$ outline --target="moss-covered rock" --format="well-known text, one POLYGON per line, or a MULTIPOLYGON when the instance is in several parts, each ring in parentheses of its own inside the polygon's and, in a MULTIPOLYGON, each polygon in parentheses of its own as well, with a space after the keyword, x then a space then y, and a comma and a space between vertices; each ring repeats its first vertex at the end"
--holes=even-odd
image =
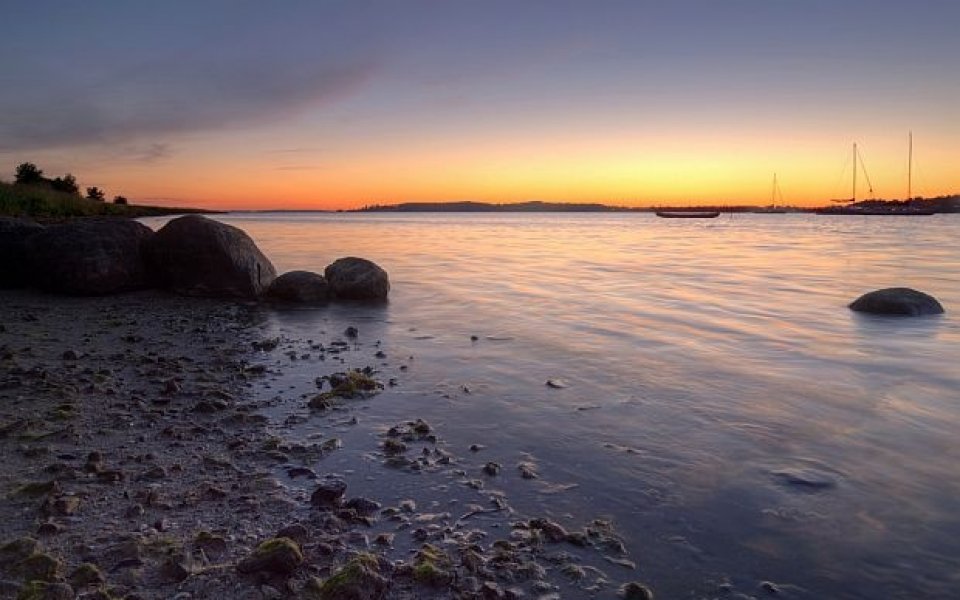
POLYGON ((60 491, 59 484, 55 479, 50 481, 36 482, 31 482, 20 486, 15 490, 14 494, 18 496, 39 497, 60 491))
POLYGON ((304 558, 299 546, 292 539, 282 537, 268 539, 262 543, 247 557, 237 565, 237 570, 242 573, 251 573, 260 572, 283 575, 288 575, 303 563, 304 558))
POLYGON ((105 583, 106 579, 102 572, 95 564, 89 563, 83 563, 76 568, 69 576, 70 583, 76 588, 81 588, 93 585, 99 585, 105 583))
POLYGON ((384 387, 381 383, 372 377, 371 369, 359 370, 354 369, 343 373, 336 373, 327 377, 331 386, 331 390, 318 395, 310 400, 311 407, 318 408, 325 408, 324 403, 328 404, 337 399, 350 399, 368 397, 384 387))
POLYGON ((0 569, 4 569, 15 564, 37 552, 39 545, 38 541, 29 537, 21 537, 0 545, 0 569))
POLYGON ((73 600, 75 597, 73 589, 68 585, 64 583, 52 583, 44 581, 30 581, 21 589, 17 596, 17 600, 73 600))
POLYGON ((449 556, 441 549, 431 544, 424 544, 416 554, 413 560, 411 574, 414 580, 422 584, 433 586, 442 586, 447 585, 453 580, 452 562, 449 556))
POLYGON ((385 598, 390 585, 389 580, 381 575, 377 556, 362 552, 334 573, 331 577, 319 584, 313 592, 312 598, 319 600, 378 600, 385 598))
POLYGON ((18 562, 14 567, 14 572, 25 581, 42 581, 51 582, 58 578, 62 563, 54 557, 41 552, 34 552, 34 553, 18 562))

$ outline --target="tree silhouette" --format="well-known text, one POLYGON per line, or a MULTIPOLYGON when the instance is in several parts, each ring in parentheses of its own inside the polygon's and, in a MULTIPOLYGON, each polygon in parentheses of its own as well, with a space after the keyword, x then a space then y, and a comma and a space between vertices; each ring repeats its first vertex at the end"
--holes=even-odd
POLYGON ((28 162, 24 162, 16 167, 16 176, 15 183, 20 184, 36 184, 44 182, 43 171, 38 168, 35 164, 28 162))
POLYGON ((128 202, 127 198, 121 195, 117 195, 113 200, 113 203, 119 205, 126 205, 129 203, 128 202))
POLYGON ((68 173, 62 177, 57 177, 50 182, 51 187, 55 190, 72 194, 79 195, 79 187, 75 178, 72 174, 68 173))
POLYGON ((93 186, 94 187, 86 187, 86 198, 92 200, 103 202, 105 199, 105 193, 97 187, 93 186))

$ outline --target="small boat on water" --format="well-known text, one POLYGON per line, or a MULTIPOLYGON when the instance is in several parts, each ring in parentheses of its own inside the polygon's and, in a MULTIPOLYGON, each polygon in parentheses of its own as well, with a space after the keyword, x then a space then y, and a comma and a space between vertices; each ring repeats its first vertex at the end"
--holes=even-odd
POLYGON ((667 218, 715 218, 720 215, 720 211, 656 211, 655 213, 658 217, 667 218))

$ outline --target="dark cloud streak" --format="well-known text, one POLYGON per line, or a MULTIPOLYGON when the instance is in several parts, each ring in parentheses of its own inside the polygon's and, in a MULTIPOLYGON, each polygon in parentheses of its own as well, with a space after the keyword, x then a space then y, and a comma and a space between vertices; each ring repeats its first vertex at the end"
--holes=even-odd
POLYGON ((153 138, 187 133, 215 131, 277 121, 294 115, 307 108, 335 101, 356 89, 372 75, 376 68, 370 60, 345 60, 341 62, 268 60, 234 55, 230 57, 185 58, 173 55, 163 62, 153 61, 138 69, 125 69, 101 75, 97 84, 78 88, 71 77, 61 81, 53 77, 39 85, 27 80, 20 89, 34 89, 32 94, 0 94, 0 150, 36 150, 83 145, 127 144, 145 137, 153 138))

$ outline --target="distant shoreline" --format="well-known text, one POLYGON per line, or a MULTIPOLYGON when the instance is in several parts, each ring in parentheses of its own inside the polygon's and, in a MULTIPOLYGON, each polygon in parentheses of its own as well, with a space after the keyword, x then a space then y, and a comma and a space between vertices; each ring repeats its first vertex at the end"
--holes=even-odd
MULTIPOLYGON (((517 203, 499 204, 469 201, 461 202, 413 202, 390 205, 375 205, 336 212, 362 213, 367 212, 438 212, 483 213, 593 212, 600 213, 650 213, 658 211, 716 211, 724 213, 812 213, 825 207, 816 207, 732 205, 662 206, 628 207, 607 205, 598 203, 565 203, 534 201, 517 203)), ((934 198, 905 201, 897 200, 869 200, 845 205, 866 208, 907 207, 936 210, 938 212, 960 212, 960 194, 934 198)))

